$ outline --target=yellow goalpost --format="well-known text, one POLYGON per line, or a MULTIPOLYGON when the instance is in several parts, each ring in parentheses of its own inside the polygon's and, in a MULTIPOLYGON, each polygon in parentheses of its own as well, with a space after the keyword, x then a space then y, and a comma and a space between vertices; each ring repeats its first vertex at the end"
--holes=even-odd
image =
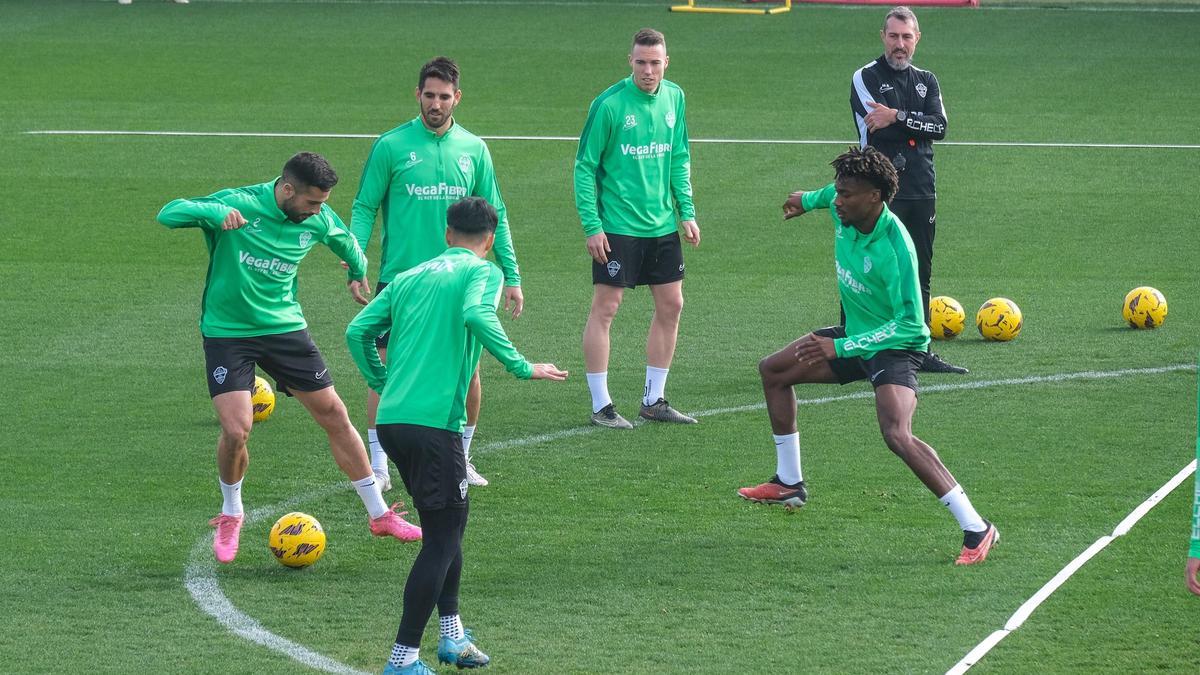
POLYGON ((791 10, 792 0, 782 0, 782 6, 762 9, 745 7, 697 7, 694 0, 687 0, 687 4, 671 6, 669 11, 678 12, 707 13, 736 14, 752 14, 769 15, 787 12, 791 10))

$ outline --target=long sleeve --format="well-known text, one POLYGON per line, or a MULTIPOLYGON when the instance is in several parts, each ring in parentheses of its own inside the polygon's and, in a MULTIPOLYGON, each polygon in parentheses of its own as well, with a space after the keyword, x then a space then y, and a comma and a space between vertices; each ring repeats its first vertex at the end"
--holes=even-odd
POLYGON ((164 206, 157 215, 157 220, 163 225, 169 228, 198 227, 210 230, 219 230, 223 222, 233 208, 212 197, 192 199, 175 199, 164 206))
POLYGON ((806 212, 818 209, 828 209, 836 195, 835 183, 831 183, 817 191, 808 191, 804 193, 801 199, 801 204, 806 212))
POLYGON ((346 227, 337 214, 330 209, 328 214, 331 225, 325 237, 324 242, 336 255, 348 265, 348 279, 355 280, 364 278, 367 271, 367 261, 359 243, 346 227))
POLYGON ((362 178, 352 208, 350 231, 357 240, 361 251, 367 250, 377 214, 390 182, 390 152, 380 138, 374 144, 364 166, 362 178))
POLYGON ((348 349, 357 367, 372 390, 378 393, 382 392, 387 380, 387 367, 381 362, 375 342, 376 337, 390 330, 392 326, 391 307, 391 287, 386 287, 372 302, 362 309, 346 328, 346 337, 348 349))
POLYGON ((574 187, 576 207, 585 236, 592 236, 603 231, 598 204, 600 163, 605 149, 609 141, 611 125, 601 100, 597 99, 591 106, 580 140, 574 167, 574 187))
POLYGON ((481 267, 464 297, 463 317, 469 331, 491 355, 503 364, 508 372, 521 379, 529 379, 533 372, 533 365, 518 352, 504 331, 497 315, 497 306, 501 293, 502 276, 499 269, 489 263, 486 267, 481 267))
POLYGON ((935 76, 930 73, 926 96, 924 98, 925 105, 923 110, 912 110, 906 111, 906 120, 889 126, 888 129, 895 128, 907 137, 918 139, 941 140, 945 139, 947 128, 947 118, 941 97, 939 84, 935 76))
POLYGON ((681 92, 676 118, 675 130, 675 140, 672 148, 670 178, 672 193, 678 208, 679 218, 683 220, 694 220, 696 216, 693 201, 693 193, 690 175, 691 170, 689 137, 686 119, 686 104, 681 92))
POLYGON ((507 216, 507 210, 500 193, 490 152, 485 143, 483 147, 476 176, 474 195, 483 198, 497 210, 498 222, 493 249, 497 261, 504 273, 505 286, 521 286, 521 281, 517 259, 507 216))
POLYGON ((924 339, 923 313, 921 308, 912 306, 909 294, 904 293, 904 287, 900 280, 906 278, 916 279, 914 261, 906 263, 893 255, 890 260, 878 262, 891 266, 886 275, 890 280, 886 285, 889 303, 893 310, 893 316, 884 323, 856 334, 833 340, 838 357, 867 357, 882 350, 893 349, 911 349, 912 342, 924 339))

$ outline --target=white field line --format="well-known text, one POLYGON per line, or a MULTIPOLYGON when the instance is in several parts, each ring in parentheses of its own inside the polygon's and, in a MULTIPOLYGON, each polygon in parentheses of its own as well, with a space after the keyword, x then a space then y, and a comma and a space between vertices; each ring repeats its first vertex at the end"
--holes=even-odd
MULTIPOLYGON (((28 130, 24 134, 42 136, 125 136, 291 138, 348 139, 376 139, 378 134, 334 133, 197 131, 149 130, 28 130)), ((1000 147, 1090 148, 1105 149, 1170 149, 1193 150, 1200 149, 1200 144, 1110 143, 1038 142, 945 141, 939 141, 937 145, 950 146, 1000 147)), ((785 145, 839 145, 855 144, 855 140, 782 139, 691 138, 690 142, 698 144, 785 145)), ((488 135, 483 135, 483 139, 493 141, 578 142, 577 136, 488 135)))
MULTIPOLYGON (((273 633, 232 604, 221 590, 211 550, 212 533, 208 533, 195 543, 190 553, 185 574, 185 586, 199 607, 231 632, 286 656, 303 665, 328 672, 359 675, 360 671, 273 633)), ((1197 369, 1192 363, 1170 366, 1103 371, 1094 371, 926 386, 921 393, 931 393, 1021 385, 1104 379, 1160 374, 1197 369)), ((580 427, 477 446, 475 452, 486 452, 551 442, 601 431, 599 427, 580 427)), ((316 500, 340 490, 349 489, 343 482, 325 486, 310 493, 247 512, 246 524, 261 520, 304 503, 316 500)), ((860 391, 849 394, 798 400, 798 407, 873 397, 872 391, 860 391)), ((764 402, 743 406, 719 408, 688 413, 697 418, 758 410, 765 407, 764 402)), ((1137 521, 1127 518, 1117 529, 1127 531, 1137 521)))
MULTIPOLYGON (((636 1, 628 0, 620 2, 612 0, 392 0, 206 0, 205 5, 217 2, 232 4, 298 4, 436 6, 480 6, 571 7, 618 7, 663 8, 680 3, 682 0, 667 2, 663 0, 636 1)), ((1195 7, 1170 7, 1162 6, 1145 8, 1133 6, 1063 6, 1050 4, 1046 6, 987 6, 972 8, 973 12, 985 12, 995 10, 1089 12, 1183 13, 1194 13, 1200 10, 1195 7)), ((855 11, 877 11, 878 6, 840 5, 820 5, 820 9, 837 9, 855 11)), ((803 6, 803 0, 795 4, 803 6)))
MULTIPOLYGON (((191 550, 185 573, 185 587, 202 610, 214 618, 230 632, 275 651, 313 669, 348 675, 367 675, 362 672, 292 641, 275 634, 233 605, 220 588, 212 550, 213 532, 198 539, 191 550)), ((302 503, 322 498, 347 487, 342 484, 335 484, 270 506, 252 510, 246 514, 245 525, 265 519, 277 512, 290 509, 302 503)))
POLYGON ((969 652, 953 667, 947 671, 947 675, 961 675, 977 663, 995 646, 1009 634, 1018 629, 1041 604, 1087 562, 1118 537, 1125 534, 1160 501, 1196 471, 1198 460, 1193 460, 1129 514, 1114 530, 1112 534, 1101 537, 1067 565, 1015 611, 1002 628, 993 632, 969 652))

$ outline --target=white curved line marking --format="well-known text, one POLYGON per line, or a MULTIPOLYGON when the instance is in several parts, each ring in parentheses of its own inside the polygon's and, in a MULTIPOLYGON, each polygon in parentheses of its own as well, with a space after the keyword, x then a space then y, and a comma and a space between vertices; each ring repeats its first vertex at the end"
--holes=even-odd
MULTIPOLYGON (((220 588, 211 551, 213 533, 208 533, 196 542, 190 553, 185 575, 185 586, 200 608, 233 633, 277 652, 313 669, 352 675, 366 675, 360 671, 273 633, 231 603, 220 588)), ((1197 369, 1193 364, 1127 369, 1112 371, 1093 371, 936 385, 922 387, 923 393, 967 390, 1003 386, 1117 378, 1131 376, 1158 374, 1197 369)), ((579 427, 526 437, 479 446, 476 452, 486 452, 549 442, 601 431, 600 427, 579 427)), ((344 484, 340 483, 326 486, 308 494, 247 512, 246 523, 252 523, 304 502, 313 501, 340 490, 350 489, 344 484)), ((798 406, 813 405, 873 397, 873 391, 861 391, 843 395, 798 400, 798 406)), ((688 414, 697 418, 764 409, 764 402, 742 406, 711 409, 688 414)), ((996 631, 964 658, 960 665, 977 652, 980 657, 1011 630, 1007 628, 1002 631, 996 631)), ((1118 526, 1116 535, 1124 534, 1153 504, 1141 507, 1118 526)), ((1081 558, 1080 566, 1094 554, 1095 543, 1081 558)), ((1045 594, 1053 592, 1056 585, 1045 594)))

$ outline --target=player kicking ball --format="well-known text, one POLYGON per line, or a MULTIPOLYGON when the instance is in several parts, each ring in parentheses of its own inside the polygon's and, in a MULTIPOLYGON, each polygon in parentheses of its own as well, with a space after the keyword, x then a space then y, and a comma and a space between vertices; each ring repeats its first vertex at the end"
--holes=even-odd
POLYGON ((351 481, 369 514, 369 528, 374 536, 391 536, 404 541, 420 540, 422 531, 384 503, 363 444, 333 386, 333 378, 308 331, 305 318, 295 295, 298 265, 315 245, 324 244, 348 264, 348 289, 355 300, 365 305, 370 290, 365 277, 367 260, 342 221, 326 203, 339 178, 323 156, 303 151, 288 160, 278 178, 258 185, 223 190, 206 197, 174 200, 163 207, 156 218, 167 228, 197 228, 202 231, 210 257, 200 320, 209 392, 221 426, 216 456, 223 502, 221 513, 209 522, 217 529, 212 546, 219 563, 231 563, 237 554, 244 515, 241 488, 249 460, 247 445, 252 426, 252 390, 256 364, 276 380, 276 390, 298 399, 327 435, 334 461, 351 481))
POLYGON ((403 613, 384 675, 427 675, 434 672, 418 657, 421 639, 434 607, 438 608, 440 633, 437 660, 464 668, 484 667, 491 661, 464 629, 459 614, 459 591, 463 562, 462 543, 468 516, 468 481, 462 437, 466 419, 468 389, 484 348, 498 359, 510 373, 522 379, 565 380, 568 374, 551 364, 532 364, 519 354, 506 335, 496 314, 505 279, 499 267, 484 258, 496 241, 497 210, 481 197, 467 197, 446 209, 448 251, 400 274, 347 326, 348 348, 369 386, 380 395, 377 422, 379 442, 397 468, 420 516, 424 538, 403 590, 403 613), (376 338, 389 331, 390 359, 385 367, 379 356, 376 338))
POLYGON ((801 470, 794 385, 808 383, 844 384, 868 379, 874 387, 878 421, 885 443, 950 510, 964 533, 964 544, 956 565, 982 563, 1000 536, 996 527, 977 513, 960 485, 942 463, 934 449, 912 434, 911 426, 917 403, 917 376, 931 337, 923 316, 915 250, 907 231, 886 206, 898 189, 898 178, 892 163, 874 147, 852 148, 832 161, 836 182, 816 191, 792 193, 783 206, 785 220, 815 209, 833 209, 835 260, 839 292, 846 315, 846 325, 815 330, 760 361, 759 368, 777 454, 777 474, 767 483, 739 489, 738 494, 747 500, 795 508, 805 505, 807 493, 801 470))

